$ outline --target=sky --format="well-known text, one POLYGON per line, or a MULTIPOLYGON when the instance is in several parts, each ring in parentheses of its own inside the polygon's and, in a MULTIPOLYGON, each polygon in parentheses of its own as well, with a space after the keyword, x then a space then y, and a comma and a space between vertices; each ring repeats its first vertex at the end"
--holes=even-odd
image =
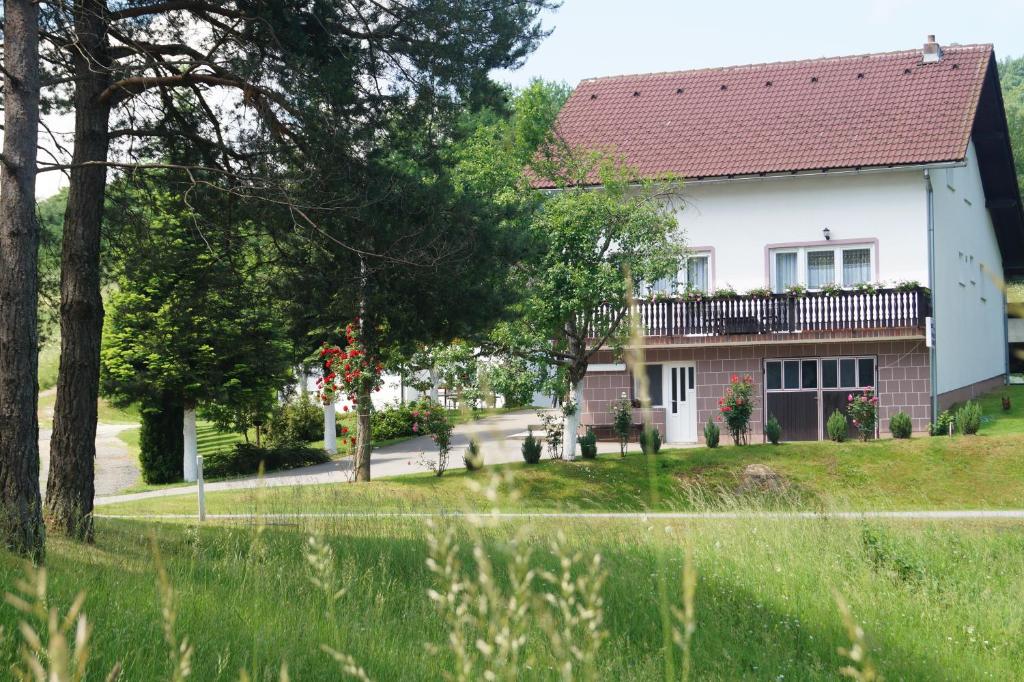
POLYGON ((535 77, 568 82, 571 86, 588 77, 712 67, 920 48, 929 33, 941 44, 993 43, 998 58, 1024 55, 1024 0, 738 0, 565 0, 560 9, 546 16, 543 23, 554 31, 517 71, 495 73, 498 79, 521 87, 535 77))

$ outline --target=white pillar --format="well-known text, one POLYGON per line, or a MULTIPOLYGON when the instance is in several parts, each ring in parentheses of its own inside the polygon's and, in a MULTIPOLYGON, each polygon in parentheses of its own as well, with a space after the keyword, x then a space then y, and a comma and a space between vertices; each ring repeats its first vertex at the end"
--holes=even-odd
POLYGON ((184 464, 183 468, 184 476, 184 480, 188 482, 196 482, 198 473, 197 468, 197 461, 198 451, 195 407, 184 409, 183 429, 184 451, 184 464))
POLYGON ((431 384, 430 393, 430 400, 435 403, 438 402, 439 395, 438 392, 438 377, 436 372, 432 368, 430 371, 430 380, 431 384))
POLYGON ((564 456, 570 461, 576 459, 576 455, 578 436, 578 430, 581 419, 581 415, 583 407, 581 385, 580 381, 571 388, 569 399, 574 406, 573 414, 565 418, 565 430, 563 438, 564 450, 564 456))
POLYGON ((328 453, 333 455, 337 453, 336 412, 335 403, 324 404, 324 448, 328 453))

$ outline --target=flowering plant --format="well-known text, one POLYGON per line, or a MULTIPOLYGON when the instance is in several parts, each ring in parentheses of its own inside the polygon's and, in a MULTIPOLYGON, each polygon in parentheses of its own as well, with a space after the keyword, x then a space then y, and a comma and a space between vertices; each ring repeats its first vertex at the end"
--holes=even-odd
POLYGON ((438 476, 442 476, 448 465, 453 426, 446 408, 428 399, 415 403, 411 412, 413 420, 413 431, 418 434, 425 434, 430 436, 438 449, 438 461, 424 460, 424 464, 438 476))
POLYGON ((726 390, 724 396, 719 399, 719 410, 721 414, 721 419, 726 423, 735 445, 746 445, 749 428, 749 423, 753 409, 753 383, 751 375, 747 374, 741 377, 733 373, 730 385, 726 390))
MULTIPOLYGON (((317 380, 319 398, 325 406, 337 402, 340 396, 347 397, 349 402, 356 403, 358 397, 381 389, 383 364, 368 354, 360 337, 358 317, 338 332, 345 334, 346 342, 344 349, 338 346, 329 346, 325 341, 318 355, 323 365, 323 377, 317 380)), ((346 437, 350 445, 355 446, 356 438, 348 434, 347 428, 342 429, 343 443, 346 437)), ((345 404, 342 409, 347 412, 350 408, 345 404)))
POLYGON ((866 387, 860 395, 848 394, 848 408, 847 413, 851 417, 852 423, 860 432, 861 438, 865 441, 874 436, 877 419, 878 400, 873 387, 866 387))

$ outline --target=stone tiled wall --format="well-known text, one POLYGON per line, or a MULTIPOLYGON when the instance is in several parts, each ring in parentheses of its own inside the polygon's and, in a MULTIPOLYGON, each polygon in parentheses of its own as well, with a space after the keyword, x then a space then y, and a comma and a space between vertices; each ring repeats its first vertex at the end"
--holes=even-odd
MULTIPOLYGON (((891 339, 882 341, 855 341, 836 343, 805 343, 710 346, 679 348, 654 347, 646 350, 645 361, 650 363, 696 361, 698 403, 697 407, 698 433, 702 433, 702 426, 708 418, 717 416, 718 401, 730 383, 732 375, 752 375, 757 403, 751 419, 752 439, 762 439, 763 363, 765 358, 856 356, 876 356, 878 365, 880 433, 887 436, 889 416, 901 410, 910 415, 915 431, 926 431, 930 420, 929 354, 922 339, 891 339)), ((630 390, 631 379, 627 372, 588 374, 583 386, 585 401, 583 415, 583 424, 607 424, 611 421, 610 411, 611 403, 630 390)), ((601 353, 593 362, 612 363, 611 353, 601 353)))

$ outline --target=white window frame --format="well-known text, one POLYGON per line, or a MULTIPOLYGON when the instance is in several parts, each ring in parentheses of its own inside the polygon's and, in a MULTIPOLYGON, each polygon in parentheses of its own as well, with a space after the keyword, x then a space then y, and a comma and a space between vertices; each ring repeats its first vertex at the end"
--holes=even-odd
POLYGON ((707 262, 707 275, 708 285, 706 293, 711 295, 715 290, 714 284, 715 280, 714 275, 714 260, 712 251, 708 250, 695 250, 687 255, 686 260, 678 275, 678 289, 680 292, 685 291, 689 284, 687 264, 690 258, 704 258, 707 262))
MULTIPOLYGON (((873 280, 876 272, 878 254, 876 243, 872 241, 856 242, 852 241, 839 244, 830 244, 826 243, 795 246, 769 247, 769 281, 772 291, 776 291, 777 277, 776 254, 785 253, 797 253, 797 275, 799 284, 806 287, 808 283, 808 254, 814 252, 832 251, 834 272, 833 282, 842 288, 843 265, 843 252, 849 250, 868 249, 870 254, 869 268, 873 280)), ((815 292, 821 289, 808 289, 815 292)), ((849 290, 853 287, 843 287, 849 290)))

